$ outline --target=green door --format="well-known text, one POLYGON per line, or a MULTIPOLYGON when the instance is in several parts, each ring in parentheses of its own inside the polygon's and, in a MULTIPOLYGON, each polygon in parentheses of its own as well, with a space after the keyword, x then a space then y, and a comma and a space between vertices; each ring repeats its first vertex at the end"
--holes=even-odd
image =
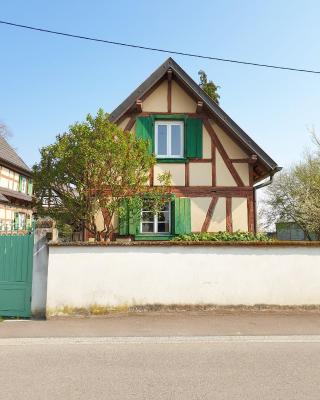
POLYGON ((33 257, 34 235, 32 231, 21 234, 14 232, 0 233, 0 316, 27 317, 31 317, 31 300, 32 278, 33 257))

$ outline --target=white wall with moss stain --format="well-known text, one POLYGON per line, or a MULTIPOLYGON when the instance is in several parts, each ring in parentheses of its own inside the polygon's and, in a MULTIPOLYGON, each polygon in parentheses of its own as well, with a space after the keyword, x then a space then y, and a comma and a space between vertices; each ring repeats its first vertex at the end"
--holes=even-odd
POLYGON ((49 250, 48 286, 47 293, 47 313, 53 315, 65 307, 71 309, 77 308, 86 309, 94 307, 112 307, 154 304, 170 305, 177 304, 254 305, 258 304, 277 305, 320 305, 320 247, 267 247, 172 246, 78 246, 52 246, 49 250))

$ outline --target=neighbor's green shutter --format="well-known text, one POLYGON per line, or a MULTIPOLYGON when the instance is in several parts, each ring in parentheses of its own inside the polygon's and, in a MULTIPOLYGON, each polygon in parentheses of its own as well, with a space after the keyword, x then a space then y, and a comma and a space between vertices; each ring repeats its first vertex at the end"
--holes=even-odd
POLYGON ((14 212, 14 229, 17 230, 19 229, 19 214, 18 212, 14 212))
POLYGON ((32 196, 33 192, 33 180, 30 178, 29 177, 28 184, 28 195, 32 196))
POLYGON ((202 140, 203 142, 202 135, 202 120, 195 118, 188 118, 186 121, 186 157, 191 158, 202 158, 202 140))
POLYGON ((172 215, 174 231, 173 233, 178 235, 181 234, 186 234, 191 232, 191 211, 190 198, 176 198, 173 202, 173 215, 172 215))
POLYGON ((154 121, 152 117, 138 117, 136 121, 136 137, 139 138, 150 141, 149 142, 149 146, 148 148, 150 155, 153 151, 154 147, 154 121))
POLYGON ((122 235, 134 235, 138 233, 139 222, 139 218, 130 210, 127 200, 123 200, 124 202, 123 206, 125 210, 124 214, 123 216, 119 218, 119 234, 122 235))
POLYGON ((23 176, 19 175, 19 191, 22 192, 22 177, 23 176))

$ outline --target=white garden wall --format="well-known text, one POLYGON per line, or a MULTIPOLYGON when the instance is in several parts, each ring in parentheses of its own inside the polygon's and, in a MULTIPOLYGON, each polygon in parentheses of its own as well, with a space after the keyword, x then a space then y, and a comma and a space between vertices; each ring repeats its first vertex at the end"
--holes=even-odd
POLYGON ((320 305, 320 247, 240 246, 145 246, 141 245, 114 246, 50 246, 49 261, 47 299, 47 312, 53 314, 64 307, 79 308, 88 308, 94 305, 105 307, 130 305, 162 304, 164 305, 177 304, 253 305, 258 304, 288 305, 320 305))

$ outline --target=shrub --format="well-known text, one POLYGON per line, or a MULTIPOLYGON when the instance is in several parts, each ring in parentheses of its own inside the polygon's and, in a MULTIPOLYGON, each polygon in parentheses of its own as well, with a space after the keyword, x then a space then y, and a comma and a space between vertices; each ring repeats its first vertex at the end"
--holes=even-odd
POLYGON ((226 232, 204 233, 194 233, 181 235, 177 236, 174 240, 181 241, 193 241, 197 242, 202 241, 272 241, 272 239, 266 235, 261 233, 255 233, 237 231, 235 232, 226 232))

